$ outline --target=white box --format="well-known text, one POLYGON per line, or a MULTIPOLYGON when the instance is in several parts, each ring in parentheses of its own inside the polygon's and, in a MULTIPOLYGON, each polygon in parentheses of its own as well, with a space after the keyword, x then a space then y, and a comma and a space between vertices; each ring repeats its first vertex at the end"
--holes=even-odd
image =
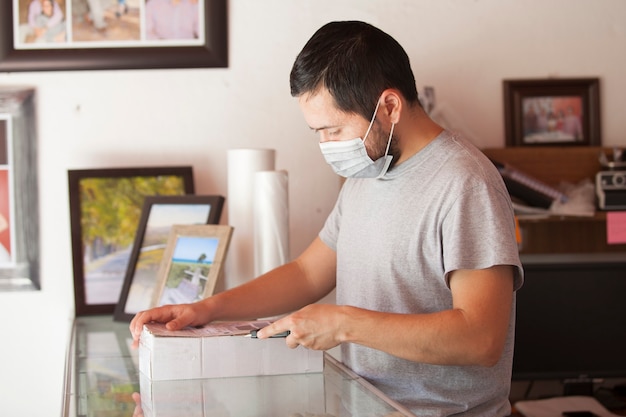
POLYGON ((207 417, 230 416, 283 416, 306 415, 325 415, 325 381, 323 372, 311 374, 296 374, 253 377, 219 378, 186 380, 154 381, 140 373, 140 387, 142 411, 145 417, 207 417))
POLYGON ((182 332, 164 333, 162 325, 146 324, 141 335, 139 349, 139 371, 153 381, 210 378, 307 373, 323 372, 323 351, 310 350, 300 346, 294 349, 287 348, 284 338, 258 339, 244 337, 243 334, 218 336, 181 336, 182 332))

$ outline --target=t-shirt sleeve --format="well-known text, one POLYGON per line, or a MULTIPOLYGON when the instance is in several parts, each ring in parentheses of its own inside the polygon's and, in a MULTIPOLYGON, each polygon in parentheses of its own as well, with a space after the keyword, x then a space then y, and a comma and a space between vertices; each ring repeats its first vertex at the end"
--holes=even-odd
POLYGON ((448 282, 450 272, 459 269, 483 269, 498 265, 511 265, 515 267, 514 286, 516 290, 521 287, 523 280, 523 271, 519 257, 519 252, 515 235, 515 224, 514 215, 508 194, 504 194, 500 189, 484 183, 480 183, 463 192, 451 207, 445 217, 442 228, 445 277, 448 282))

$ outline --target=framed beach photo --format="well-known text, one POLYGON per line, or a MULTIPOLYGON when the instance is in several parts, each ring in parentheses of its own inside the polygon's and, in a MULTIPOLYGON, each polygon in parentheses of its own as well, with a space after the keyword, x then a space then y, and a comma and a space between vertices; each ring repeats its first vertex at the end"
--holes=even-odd
POLYGON ((103 314, 113 314, 118 301, 129 261, 132 247, 140 219, 145 196, 194 194, 192 166, 178 166, 176 167, 151 167, 68 170, 70 206, 72 251, 74 275, 75 311, 76 316, 103 314))
POLYGON ((544 145, 601 146, 600 110, 599 105, 599 78, 581 78, 579 79, 549 79, 503 80, 506 142, 506 146, 540 146, 544 145))
POLYGON ((70 70, 92 70, 226 67, 228 59, 227 52, 227 0, 7 0, 0 18, 0 72, 70 70))
POLYGON ((158 275, 159 283, 152 302, 152 307, 170 304, 178 304, 189 303, 201 300, 213 294, 217 280, 221 273, 233 231, 232 226, 220 225, 188 226, 176 225, 172 227, 158 275))
POLYGON ((141 216, 119 300, 115 308, 114 320, 128 322, 140 311, 150 308, 157 283, 157 276, 171 229, 175 225, 193 225, 218 224, 220 220, 223 206, 225 199, 221 196, 210 196, 186 195, 184 196, 150 196, 145 198, 141 216))

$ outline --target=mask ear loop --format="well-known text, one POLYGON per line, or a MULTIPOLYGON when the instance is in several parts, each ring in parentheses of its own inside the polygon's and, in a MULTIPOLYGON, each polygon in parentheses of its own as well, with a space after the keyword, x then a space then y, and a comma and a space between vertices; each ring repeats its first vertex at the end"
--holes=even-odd
POLYGON ((386 157, 388 154, 388 153, 390 146, 394 129, 395 125, 395 123, 392 123, 390 131, 390 133, 387 146, 386 148, 385 155, 386 157))
POLYGON ((367 130, 363 139, 363 144, 367 138, 370 131, 372 127, 376 117, 377 111, 379 107, 380 103, 380 98, 377 102, 374 113, 367 130))
POLYGON ((396 123, 392 123, 388 142, 386 149, 384 159, 385 157, 385 163, 379 174, 376 178, 376 179, 380 179, 381 178, 386 174, 389 167, 393 159, 393 156, 389 155, 388 154, 392 138, 393 132, 396 123))

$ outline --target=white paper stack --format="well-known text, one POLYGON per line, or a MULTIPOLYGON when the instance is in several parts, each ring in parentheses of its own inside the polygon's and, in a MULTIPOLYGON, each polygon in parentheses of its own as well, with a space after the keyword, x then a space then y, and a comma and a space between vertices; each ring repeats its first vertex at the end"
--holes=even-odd
POLYGON ((323 372, 323 352, 311 350, 301 347, 294 349, 287 347, 283 338, 259 339, 244 337, 252 329, 265 327, 269 322, 253 322, 229 323, 230 329, 215 331, 216 326, 226 326, 223 324, 209 325, 199 329, 188 329, 175 332, 166 331, 162 324, 153 323, 145 325, 140 339, 139 354, 139 371, 153 381, 269 375, 323 372))

